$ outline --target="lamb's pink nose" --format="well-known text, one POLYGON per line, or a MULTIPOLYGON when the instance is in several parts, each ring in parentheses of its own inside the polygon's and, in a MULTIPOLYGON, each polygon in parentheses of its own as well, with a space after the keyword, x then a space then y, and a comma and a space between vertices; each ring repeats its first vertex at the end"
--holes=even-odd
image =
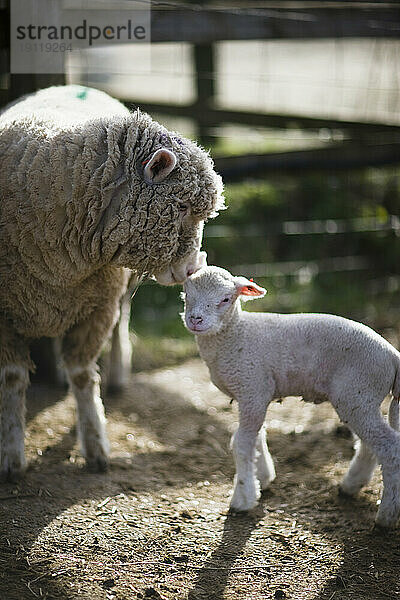
POLYGON ((203 320, 204 319, 200 316, 194 317, 196 316, 190 316, 190 321, 192 325, 196 325, 200 324, 203 320))

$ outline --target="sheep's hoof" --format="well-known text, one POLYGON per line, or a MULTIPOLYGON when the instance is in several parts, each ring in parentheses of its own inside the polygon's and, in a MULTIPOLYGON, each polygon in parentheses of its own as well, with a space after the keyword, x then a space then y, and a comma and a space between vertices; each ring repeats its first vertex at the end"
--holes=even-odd
POLYGON ((393 529, 398 526, 398 516, 388 515, 383 515, 378 513, 376 517, 374 525, 374 530, 378 531, 382 530, 393 529))
POLYGON ((21 464, 20 461, 15 462, 15 464, 11 464, 7 461, 1 466, 0 473, 0 482, 15 482, 19 480, 24 476, 25 472, 25 464, 21 464))
POLYGON ((107 457, 103 456, 98 456, 98 457, 91 459, 86 459, 86 467, 89 472, 96 473, 102 473, 107 471, 108 469, 108 465, 109 465, 107 457))
POLYGON ((383 535, 387 533, 386 532, 391 528, 387 526, 379 523, 375 521, 371 529, 371 533, 375 535, 379 535, 379 534, 383 535))
POLYGON ((114 396, 116 396, 120 394, 126 389, 126 385, 122 383, 107 383, 106 389, 107 391, 107 395, 114 396))
POLYGON ((380 521, 376 520, 373 526, 372 531, 375 533, 384 533, 388 530, 391 529, 395 529, 397 526, 397 521, 393 523, 393 522, 388 521, 390 522, 380 521))

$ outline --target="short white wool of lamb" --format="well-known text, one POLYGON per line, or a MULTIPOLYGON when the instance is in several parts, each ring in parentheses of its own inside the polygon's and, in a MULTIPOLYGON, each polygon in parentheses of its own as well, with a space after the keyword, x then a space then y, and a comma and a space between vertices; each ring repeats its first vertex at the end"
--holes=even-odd
POLYGON ((264 296, 266 290, 250 280, 232 275, 226 270, 213 266, 205 266, 185 281, 183 294, 185 309, 182 316, 187 329, 196 335, 200 355, 208 366, 213 383, 223 392, 239 403, 239 427, 231 440, 236 468, 231 508, 240 512, 255 507, 262 490, 275 478, 274 464, 268 449, 265 430, 263 425, 268 405, 275 398, 297 395, 315 403, 330 401, 340 418, 358 438, 355 454, 340 487, 342 493, 352 496, 368 483, 377 464, 381 464, 383 479, 383 494, 375 522, 382 527, 395 527, 400 515, 400 436, 399 431, 400 353, 381 336, 363 324, 330 314, 280 314, 242 311, 241 301, 264 296), (388 424, 383 418, 380 408, 382 400, 392 393, 388 424))

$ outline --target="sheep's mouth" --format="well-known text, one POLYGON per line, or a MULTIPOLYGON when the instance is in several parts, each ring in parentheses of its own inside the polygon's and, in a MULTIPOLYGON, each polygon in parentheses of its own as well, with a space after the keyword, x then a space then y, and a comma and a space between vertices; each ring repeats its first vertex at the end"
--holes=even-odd
POLYGON ((179 281, 177 277, 175 275, 170 267, 162 271, 160 271, 153 274, 153 276, 155 279, 160 285, 171 286, 183 283, 183 281, 179 281))

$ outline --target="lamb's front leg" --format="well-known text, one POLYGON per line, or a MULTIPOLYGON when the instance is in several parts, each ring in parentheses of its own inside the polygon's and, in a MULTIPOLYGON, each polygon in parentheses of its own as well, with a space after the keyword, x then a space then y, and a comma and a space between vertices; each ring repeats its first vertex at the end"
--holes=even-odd
POLYGON ((256 469, 257 477, 260 482, 261 490, 267 489, 270 483, 275 479, 276 475, 274 464, 273 460, 268 448, 265 426, 263 426, 258 433, 256 443, 256 469))
MULTIPOLYGON (((234 479, 234 488, 230 506, 231 510, 242 511, 246 511, 255 507, 260 496, 260 483, 256 476, 256 448, 257 439, 265 418, 267 403, 265 400, 257 400, 251 398, 244 401, 239 401, 239 414, 240 416, 239 427, 232 439, 232 448, 236 469, 236 473, 234 479)), ((257 464, 263 472, 262 475, 265 475, 265 465, 261 457, 261 462, 257 464)))
POLYGON ((98 373, 96 363, 85 366, 75 366, 67 365, 67 372, 71 387, 76 399, 78 416, 77 431, 82 453, 86 460, 87 465, 90 470, 97 471, 106 471, 108 464, 108 456, 109 446, 106 431, 106 421, 103 404, 100 395, 100 378, 98 373))
POLYGON ((339 489, 341 494, 352 496, 358 493, 362 487, 368 484, 372 476, 377 463, 376 457, 370 448, 358 438, 355 444, 356 451, 348 470, 340 485, 339 489))

